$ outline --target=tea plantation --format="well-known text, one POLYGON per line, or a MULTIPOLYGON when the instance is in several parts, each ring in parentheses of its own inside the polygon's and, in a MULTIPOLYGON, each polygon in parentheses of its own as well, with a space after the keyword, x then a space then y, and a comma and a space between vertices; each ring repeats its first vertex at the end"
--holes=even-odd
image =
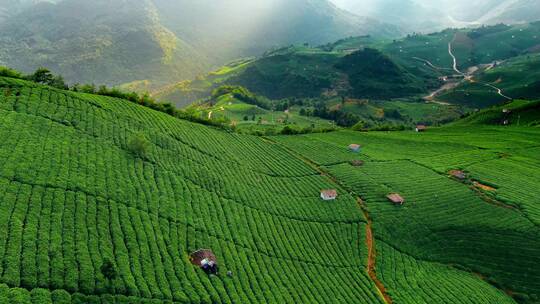
POLYGON ((299 136, 258 137, 231 133, 186 121, 119 99, 59 90, 16 79, 0 78, 0 259, 0 303, 410 303, 536 303, 540 294, 540 210, 538 204, 540 129, 534 127, 452 126, 418 134, 410 132, 366 133, 347 131, 299 136), (201 248, 210 249, 217 255, 219 275, 208 275, 190 263, 189 253, 201 248), (465 169, 470 179, 462 183, 446 176, 449 169, 465 169), (393 206, 384 197, 391 192, 399 192, 407 199, 404 206, 393 206), (324 202, 319 197, 321 189, 337 189, 339 195, 336 201, 324 202), (363 145, 361 154, 352 154, 346 147, 353 142, 363 145), (489 192, 472 187, 473 180, 496 189, 489 192), (364 159, 364 166, 352 167, 349 160, 364 159), (375 269, 368 267, 375 260, 375 269))
MULTIPOLYGON (((413 303, 482 303, 487 300, 477 297, 497 294, 493 290, 479 293, 482 283, 489 283, 522 302, 538 303, 540 291, 540 215, 538 202, 540 179, 539 128, 497 127, 471 125, 431 129, 424 133, 404 132, 377 132, 363 133, 347 131, 336 133, 274 138, 295 153, 303 155, 321 167, 353 194, 361 197, 373 223, 373 232, 377 245, 377 270, 390 295, 398 302, 413 303), (403 206, 394 206, 384 197, 390 193, 399 193, 407 200, 403 206), (345 149, 351 142, 363 145, 362 153, 356 157, 345 149), (463 181, 450 177, 448 172, 453 169, 464 170, 468 177, 463 181), (350 166, 349 161, 354 158, 364 160, 364 165, 360 167, 350 166), (489 192, 473 185, 490 186, 489 192), (470 286, 475 286, 471 294, 466 295, 470 286), (468 300, 452 299, 463 296, 468 300)), ((492 303, 503 303, 507 300, 499 299, 492 303)))
POLYGON ((241 136, 180 120, 126 101, 105 97, 61 91, 18 80, 2 78, 0 82, 0 140, 1 144, 0 187, 0 302, 17 303, 208 303, 280 303, 353 302, 360 299, 370 303, 383 303, 366 271, 365 221, 353 197, 343 192, 335 204, 323 203, 319 197, 320 189, 336 187, 331 181, 282 149, 255 137, 241 136), (212 249, 218 257, 221 273, 217 276, 209 276, 189 263, 189 254, 200 248, 212 249), (147 141, 147 150, 136 154, 130 148, 131 139, 138 136, 147 141), (112 279, 105 277, 101 267, 111 260, 118 275, 112 279))

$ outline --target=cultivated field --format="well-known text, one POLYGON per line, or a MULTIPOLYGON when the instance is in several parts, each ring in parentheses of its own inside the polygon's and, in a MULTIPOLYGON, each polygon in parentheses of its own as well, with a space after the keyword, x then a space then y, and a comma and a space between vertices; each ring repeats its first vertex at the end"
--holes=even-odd
POLYGON ((19 80, 0 78, 0 158, 4 160, 0 165, 0 303, 412 303, 515 303, 513 298, 534 304, 540 293, 540 256, 538 186, 540 128, 531 127, 499 127, 471 124, 429 130, 425 133, 401 132, 358 132, 346 131, 298 136, 256 137, 232 133, 184 121, 120 99, 62 91, 19 80), (212 249, 219 263, 219 275, 208 275, 190 263, 189 253, 201 248, 212 249), (391 192, 401 193, 406 200, 404 206, 394 206, 384 197, 391 192), (322 201, 319 196, 322 189, 336 189, 339 195, 336 201, 322 201), (469 178, 462 182, 447 176, 450 169, 463 169, 469 178), (363 145, 360 154, 353 154, 346 147, 353 142, 363 145), (117 275, 109 277, 103 266, 110 263, 117 275), (348 163, 355 158, 366 162, 355 168, 348 163), (474 181, 493 188, 489 191, 473 186, 474 181))
POLYGON ((328 134, 273 138, 299 155, 309 158, 353 194, 359 196, 373 222, 373 232, 377 245, 377 270, 390 295, 400 302, 423 303, 430 299, 442 297, 442 302, 502 303, 508 300, 491 298, 505 296, 493 291, 477 292, 488 287, 486 281, 518 299, 536 301, 540 290, 538 282, 540 272, 537 266, 540 262, 540 217, 538 204, 540 163, 538 156, 540 128, 496 127, 470 125, 466 127, 449 127, 429 130, 425 133, 403 132, 379 132, 363 133, 348 131, 328 134), (403 206, 394 206, 384 197, 390 193, 399 193, 407 200, 403 206), (462 182, 449 176, 448 172, 453 169, 464 170, 469 177, 462 182), (348 152, 347 147, 351 142, 364 145, 359 156, 348 152), (473 287, 474 293, 490 297, 482 299, 467 293, 466 287, 459 288, 460 284, 473 287), (442 284, 438 276, 446 278, 443 286, 429 294, 432 284, 442 284), (353 167, 348 162, 353 159, 361 159, 365 163, 360 167, 353 167), (463 283, 472 280, 476 283, 463 283), (454 293, 458 287, 461 292, 454 293))
POLYGON ((278 146, 255 137, 237 135, 183 121, 122 100, 55 90, 22 81, 0 78, 0 135, 2 163, 0 167, 0 283, 0 302, 23 303, 91 303, 205 303, 273 303, 356 302, 383 303, 366 272, 365 221, 354 199, 343 191, 335 203, 320 201, 319 190, 336 187, 331 181, 278 146), (200 248, 212 249, 218 257, 220 275, 210 277, 189 263, 189 253, 200 248), (130 148, 130 141, 135 136, 143 136, 149 144, 145 153, 137 157, 130 148), (100 266, 111 259, 119 276, 111 280, 105 278, 100 266))

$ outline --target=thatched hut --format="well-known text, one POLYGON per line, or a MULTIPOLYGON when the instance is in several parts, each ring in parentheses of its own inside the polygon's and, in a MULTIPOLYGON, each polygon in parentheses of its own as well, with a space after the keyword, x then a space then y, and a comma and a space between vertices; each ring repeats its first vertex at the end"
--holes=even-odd
POLYGON ((338 194, 336 189, 329 189, 327 190, 321 190, 321 198, 326 201, 334 200, 337 199, 338 194))
POLYGON ((405 201, 405 200, 400 194, 394 193, 390 193, 392 194, 388 194, 387 197, 388 200, 396 205, 403 205, 405 201))
POLYGON ((416 132, 425 132, 427 130, 427 126, 425 125, 419 124, 421 125, 417 125, 416 128, 416 132))
POLYGON ((204 271, 209 274, 218 274, 218 267, 217 260, 215 254, 211 250, 207 249, 200 249, 190 254, 190 262, 194 265, 200 267, 204 271))
POLYGON ((350 151, 354 152, 355 153, 359 153, 361 149, 361 145, 357 144, 350 144, 348 147, 350 151))
POLYGON ((467 176, 464 171, 458 170, 451 170, 449 173, 451 176, 457 179, 461 180, 465 180, 467 176))

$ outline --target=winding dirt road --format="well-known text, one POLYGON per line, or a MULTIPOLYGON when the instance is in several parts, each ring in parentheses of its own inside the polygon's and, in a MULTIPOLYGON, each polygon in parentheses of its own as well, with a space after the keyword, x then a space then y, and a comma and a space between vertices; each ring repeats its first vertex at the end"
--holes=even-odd
POLYGON ((429 60, 418 57, 412 57, 413 59, 421 61, 425 63, 434 69, 439 70, 453 70, 449 68, 440 67, 435 65, 431 62, 429 60))
POLYGON ((454 38, 451 42, 448 43, 448 52, 451 57, 452 57, 453 61, 453 70, 457 72, 458 74, 463 76, 466 77, 466 75, 458 69, 458 64, 457 59, 453 53, 452 48, 452 44, 455 39, 455 35, 454 38))
MULTIPOLYGON (((492 84, 473 80, 473 75, 479 69, 471 69, 466 73, 462 72, 459 68, 458 60, 453 51, 453 43, 455 42, 456 34, 453 39, 448 44, 448 53, 452 60, 452 69, 445 68, 439 67, 433 64, 428 60, 421 58, 417 57, 413 57, 413 59, 422 61, 424 62, 434 69, 439 70, 452 70, 457 73, 460 77, 464 77, 462 81, 454 82, 445 84, 440 88, 424 98, 426 101, 431 102, 448 105, 448 103, 436 102, 435 100, 436 96, 445 91, 451 90, 456 87, 464 81, 475 82, 479 84, 483 85, 492 89, 500 96, 508 100, 512 100, 514 99, 504 94, 502 89, 492 84)), ((493 63, 488 66, 487 70, 488 70, 494 67, 493 63)))

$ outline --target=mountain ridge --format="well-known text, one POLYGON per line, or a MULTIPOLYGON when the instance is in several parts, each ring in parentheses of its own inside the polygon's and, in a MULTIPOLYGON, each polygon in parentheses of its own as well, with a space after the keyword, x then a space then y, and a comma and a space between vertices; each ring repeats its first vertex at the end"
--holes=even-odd
POLYGON ((226 18, 245 5, 242 1, 217 3, 210 1, 195 2, 184 0, 177 2, 162 0, 119 0, 105 1, 61 0, 56 3, 45 1, 32 4, 14 3, 21 8, 0 21, 0 62, 28 73, 43 65, 62 75, 71 83, 77 82, 116 85, 133 82, 150 81, 160 85, 193 77, 215 65, 245 55, 253 55, 273 47, 302 42, 320 43, 350 35, 368 32, 392 35, 397 32, 396 28, 365 18, 360 18, 337 8, 325 0, 297 0, 293 2, 266 0, 262 3, 252 2, 244 9, 246 14, 269 15, 258 19, 259 26, 252 25, 244 18, 226 18), (267 11, 263 3, 271 3, 275 11, 267 11))

